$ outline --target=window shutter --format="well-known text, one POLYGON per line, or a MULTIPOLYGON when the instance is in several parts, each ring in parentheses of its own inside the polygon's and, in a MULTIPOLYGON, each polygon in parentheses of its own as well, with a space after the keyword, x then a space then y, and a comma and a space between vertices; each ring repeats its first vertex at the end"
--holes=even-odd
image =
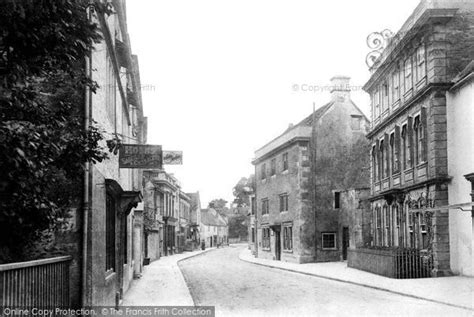
POLYGON ((414 159, 414 153, 413 126, 413 117, 409 116, 408 118, 407 131, 408 136, 408 140, 410 147, 410 152, 407 154, 409 154, 410 164, 409 166, 412 167, 414 163, 413 161, 414 159))
POLYGON ((428 135, 427 130, 428 132, 427 117, 427 109, 426 107, 422 107, 421 110, 420 121, 423 127, 423 145, 422 143, 423 149, 423 154, 422 161, 427 161, 427 157, 428 149, 427 144, 428 146, 428 135))
POLYGON ((400 126, 396 125, 395 128, 395 138, 394 143, 397 159, 397 163, 395 167, 397 172, 400 171, 400 165, 401 143, 401 131, 400 126))

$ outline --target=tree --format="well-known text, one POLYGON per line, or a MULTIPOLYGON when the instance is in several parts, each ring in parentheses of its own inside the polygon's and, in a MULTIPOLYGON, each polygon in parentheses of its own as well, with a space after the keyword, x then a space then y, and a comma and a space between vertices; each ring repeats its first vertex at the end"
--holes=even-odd
POLYGON ((226 206, 228 202, 226 200, 219 198, 221 199, 214 199, 209 202, 208 207, 208 208, 212 208, 216 210, 217 212, 221 213, 225 212, 224 213, 228 210, 227 206, 226 206))
MULTIPOLYGON (((33 1, 11 1, 0 3, 0 197, 0 262, 25 260, 31 257, 30 247, 47 232, 61 227, 65 222, 70 207, 80 203, 83 168, 85 162, 99 162, 107 158, 107 151, 99 145, 104 138, 100 129, 93 124, 86 132, 84 128, 84 92, 87 87, 94 91, 98 86, 86 76, 84 61, 94 43, 100 40, 101 36, 97 26, 88 20, 86 12, 89 1, 64 0, 59 2, 53 0, 33 1)), ((95 8, 102 12, 107 11, 107 7, 97 3, 95 8)))
POLYGON ((249 199, 249 195, 253 193, 255 190, 254 180, 254 175, 252 175, 248 177, 250 178, 243 177, 240 179, 238 183, 234 186, 233 190, 233 194, 235 198, 233 202, 235 204, 239 207, 246 205, 247 207, 250 203, 249 199))

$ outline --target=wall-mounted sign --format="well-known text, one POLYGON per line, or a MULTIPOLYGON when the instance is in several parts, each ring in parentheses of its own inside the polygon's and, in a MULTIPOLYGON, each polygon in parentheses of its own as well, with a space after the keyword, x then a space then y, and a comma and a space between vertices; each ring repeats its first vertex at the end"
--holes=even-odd
POLYGON ((130 144, 122 144, 119 150, 119 168, 131 168, 154 169, 162 169, 163 160, 162 145, 152 145, 130 144))
POLYGON ((183 152, 181 151, 163 151, 163 164, 172 165, 181 165, 183 162, 183 152))

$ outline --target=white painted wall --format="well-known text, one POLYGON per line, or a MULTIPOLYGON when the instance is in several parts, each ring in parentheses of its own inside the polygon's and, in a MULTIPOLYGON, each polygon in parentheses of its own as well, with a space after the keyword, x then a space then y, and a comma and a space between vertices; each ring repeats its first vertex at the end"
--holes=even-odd
MULTIPOLYGON (((464 175, 474 172, 474 79, 458 89, 450 92, 447 97, 447 114, 448 174, 453 178, 449 186, 449 205, 453 204, 466 203, 471 201, 470 193, 471 191, 470 183, 464 177, 464 175)), ((474 276, 473 237, 473 224, 470 212, 464 212, 453 208, 449 213, 450 251, 450 262, 453 273, 470 276, 474 276)))

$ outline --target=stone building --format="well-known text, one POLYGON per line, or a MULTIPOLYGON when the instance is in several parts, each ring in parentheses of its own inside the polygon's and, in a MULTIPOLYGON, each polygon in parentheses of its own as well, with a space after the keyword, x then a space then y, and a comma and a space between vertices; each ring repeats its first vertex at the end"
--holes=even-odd
POLYGON ((185 251, 191 251, 197 249, 200 245, 200 234, 199 230, 201 207, 200 196, 199 191, 194 193, 187 193, 187 196, 190 197, 190 217, 189 234, 186 242, 185 251))
POLYGON ((226 220, 213 208, 206 209, 201 209, 200 216, 199 215, 200 223, 200 235, 201 241, 204 241, 206 247, 217 247, 228 243, 228 224, 226 220))
POLYGON ((188 195, 181 191, 179 193, 179 231, 177 239, 178 239, 178 252, 180 253, 184 251, 187 243, 188 245, 191 239, 190 214, 191 199, 188 195))
POLYGON ((448 171, 447 130, 447 93, 452 85, 451 81, 473 58, 474 34, 472 28, 474 22, 473 1, 461 1, 433 0, 422 1, 393 38, 371 68, 371 77, 363 88, 371 95, 371 126, 368 134, 371 144, 371 196, 373 245, 388 248, 406 247, 425 251, 423 256, 433 258, 433 275, 444 275, 450 272, 450 244, 448 214, 447 210, 433 210, 432 207, 447 205, 450 176, 448 171))
POLYGON ((181 183, 172 175, 163 170, 147 170, 143 172, 143 178, 145 186, 144 200, 145 204, 145 210, 148 218, 144 218, 149 224, 147 233, 145 235, 145 257, 150 258, 151 261, 163 256, 174 254, 178 252, 178 236, 180 233, 180 197, 186 199, 186 204, 189 205, 189 198, 181 190, 181 183))
POLYGON ((471 200, 470 194, 472 193, 471 184, 474 174, 474 128, 474 60, 452 80, 453 85, 447 93, 447 130, 448 162, 448 175, 452 178, 448 186, 448 199, 450 207, 449 212, 450 264, 453 273, 470 276, 474 276, 474 259, 473 248, 474 240, 473 213, 468 211, 474 207, 467 205, 471 200))
MULTIPOLYGON (((73 258, 70 270, 71 307, 112 306, 119 304, 123 295, 129 287, 133 277, 141 273, 142 253, 140 249, 141 221, 141 210, 137 208, 142 199, 142 174, 140 169, 119 169, 118 155, 110 153, 108 159, 96 164, 86 164, 83 193, 82 208, 73 211, 69 223, 69 228, 57 236, 58 242, 68 246, 68 250, 73 258)), ((125 1, 115 0, 110 2, 115 13, 110 15, 99 13, 91 6, 88 10, 89 17, 99 25, 103 38, 101 42, 95 44, 90 56, 86 61, 86 70, 91 79, 99 84, 96 92, 87 91, 85 101, 85 119, 88 125, 96 122, 105 132, 105 139, 118 138, 121 143, 134 144, 146 144, 147 122, 143 114, 138 64, 137 56, 131 55, 125 12, 125 1)))
POLYGON ((342 259, 342 241, 336 237, 340 235, 340 216, 334 205, 335 196, 344 190, 351 188, 367 187, 368 179, 367 162, 365 153, 367 145, 365 134, 369 121, 350 98, 349 77, 333 77, 332 82, 331 101, 314 112, 295 126, 291 125, 285 132, 256 151, 253 163, 255 167, 256 183, 255 201, 257 206, 255 223, 257 242, 256 249, 257 257, 301 263, 342 259))

